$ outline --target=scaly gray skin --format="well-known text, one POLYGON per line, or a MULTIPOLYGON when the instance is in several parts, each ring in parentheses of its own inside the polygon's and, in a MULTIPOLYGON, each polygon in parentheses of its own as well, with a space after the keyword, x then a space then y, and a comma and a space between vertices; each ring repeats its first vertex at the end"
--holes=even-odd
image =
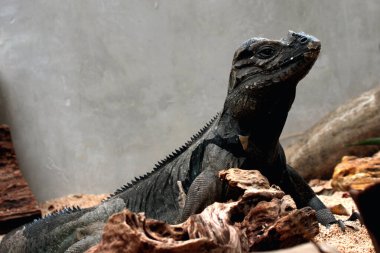
POLYGON ((209 204, 227 199, 228 188, 218 179, 217 172, 225 168, 236 167, 247 169, 258 169, 268 178, 271 183, 276 184, 293 197, 298 207, 310 206, 317 211, 318 221, 324 225, 337 222, 332 214, 318 198, 304 180, 287 164, 283 150, 278 140, 286 120, 288 112, 294 100, 297 83, 308 73, 318 56, 321 43, 315 38, 306 34, 289 32, 286 38, 279 41, 257 38, 253 38, 245 42, 235 53, 232 64, 227 97, 222 111, 185 145, 157 165, 153 171, 123 187, 97 207, 84 209, 70 209, 34 222, 8 234, 0 245, 0 252, 82 252, 99 242, 104 225, 108 217, 126 208, 136 212, 145 212, 146 216, 172 223, 176 223, 185 220, 189 215, 201 212, 209 204))

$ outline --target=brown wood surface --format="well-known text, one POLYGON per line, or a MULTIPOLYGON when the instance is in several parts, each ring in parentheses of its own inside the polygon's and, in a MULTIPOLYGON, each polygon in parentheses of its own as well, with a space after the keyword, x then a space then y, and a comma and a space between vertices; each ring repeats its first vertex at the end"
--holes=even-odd
POLYGON ((6 125, 0 125, 0 233, 6 233, 12 229, 17 227, 34 219, 41 217, 41 213, 36 200, 23 176, 19 168, 12 142, 9 127, 6 125))
MULTIPOLYGON (((230 188, 238 187, 241 194, 239 200, 226 203, 215 203, 207 207, 202 213, 190 216, 185 222, 177 225, 171 225, 161 221, 146 218, 143 213, 133 213, 127 209, 110 217, 104 228, 101 242, 89 249, 87 253, 113 252, 122 253, 143 252, 156 253, 177 253, 181 252, 214 253, 225 253, 250 252, 260 250, 275 250, 294 246, 308 241, 318 234, 319 229, 314 210, 310 208, 296 209, 294 201, 277 187, 271 187, 266 179, 258 171, 231 169, 220 172, 220 177, 227 181, 230 188)), ((296 249, 291 249, 278 252, 301 252, 296 249)), ((316 249, 308 252, 318 252, 316 249)), ((309 250, 313 246, 308 244, 309 250)))

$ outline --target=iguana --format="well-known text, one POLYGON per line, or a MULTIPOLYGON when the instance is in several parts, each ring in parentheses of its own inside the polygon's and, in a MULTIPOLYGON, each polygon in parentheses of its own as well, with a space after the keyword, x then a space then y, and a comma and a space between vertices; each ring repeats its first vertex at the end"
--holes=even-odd
POLYGON ((217 178, 218 171, 235 166, 243 169, 257 169, 273 183, 279 186, 294 199, 298 207, 309 206, 316 210, 317 219, 321 224, 326 225, 337 222, 333 215, 317 197, 308 185, 297 173, 294 169, 287 165, 283 149, 279 143, 279 138, 295 97, 297 84, 309 71, 318 57, 320 49, 320 41, 314 37, 303 33, 296 33, 290 31, 285 38, 278 40, 271 40, 263 38, 252 38, 242 44, 236 51, 233 58, 227 95, 222 111, 184 145, 157 165, 152 171, 124 186, 96 207, 83 209, 77 208, 67 209, 24 226, 6 236, 0 246, 0 252, 82 252, 100 241, 102 229, 108 217, 127 208, 135 212, 145 212, 146 216, 172 223, 177 223, 183 221, 192 214, 198 213, 211 203, 224 200, 228 192, 227 187, 217 178))

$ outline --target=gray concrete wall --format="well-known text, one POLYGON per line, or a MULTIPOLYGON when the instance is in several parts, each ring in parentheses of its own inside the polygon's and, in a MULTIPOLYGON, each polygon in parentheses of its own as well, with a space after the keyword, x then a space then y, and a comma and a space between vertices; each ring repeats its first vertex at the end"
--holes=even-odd
POLYGON ((233 52, 242 41, 254 36, 281 38, 289 29, 313 34, 322 40, 322 53, 314 68, 299 86, 297 98, 284 131, 285 135, 302 132, 335 107, 354 96, 379 84, 380 70, 380 2, 376 0, 361 1, 353 0, 329 1, 290 0, 286 1, 264 0, 257 1, 213 0, 160 1, 142 0, 114 1, 98 0, 44 1, 0 0, 0 119, 11 126, 17 154, 23 172, 37 196, 41 200, 73 193, 99 193, 110 192, 127 181, 150 170, 155 162, 184 142, 221 108, 226 94, 228 75, 233 52))

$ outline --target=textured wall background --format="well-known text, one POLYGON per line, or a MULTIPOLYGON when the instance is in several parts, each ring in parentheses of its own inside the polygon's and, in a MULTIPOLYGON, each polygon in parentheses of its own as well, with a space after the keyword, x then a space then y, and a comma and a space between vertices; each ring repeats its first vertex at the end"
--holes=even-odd
POLYGON ((40 200, 72 193, 96 193, 111 192, 132 178, 150 170, 155 162, 182 144, 222 107, 226 93, 230 65, 234 51, 241 42, 253 36, 281 38, 289 29, 313 34, 322 41, 322 53, 314 68, 299 86, 297 98, 287 123, 284 135, 302 132, 335 107, 354 96, 379 84, 380 68, 380 2, 376 0, 361 1, 351 0, 329 1, 290 0, 286 1, 264 0, 257 1, 197 0, 170 1, 132 0, 125 1, 85 0, 78 1, 46 0, 25 1, 19 0, 0 0, 0 121, 10 124, 20 165, 33 190, 40 200))

